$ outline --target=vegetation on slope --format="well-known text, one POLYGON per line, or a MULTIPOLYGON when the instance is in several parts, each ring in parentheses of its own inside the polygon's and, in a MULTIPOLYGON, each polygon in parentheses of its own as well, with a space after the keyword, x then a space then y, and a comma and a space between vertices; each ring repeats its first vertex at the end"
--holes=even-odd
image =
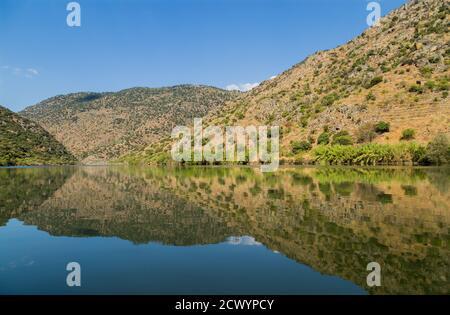
POLYGON ((58 142, 45 130, 35 123, 19 116, 7 109, 0 106, 0 166, 14 165, 73 164, 76 160, 66 149, 63 145, 58 142))
MULTIPOLYGON (((264 125, 281 126, 281 156, 284 161, 292 163, 302 162, 305 150, 327 144, 352 145, 378 151, 382 148, 391 151, 404 146, 398 144, 413 140, 424 147, 438 135, 450 136, 450 109, 448 95, 450 83, 450 3, 437 0, 413 0, 382 19, 380 25, 371 28, 346 44, 331 50, 318 52, 275 78, 264 82, 235 101, 227 103, 219 114, 208 115, 204 125, 228 126, 233 125, 264 125), (394 146, 364 146, 372 142, 394 146)), ((169 138, 151 145, 144 150, 123 159, 151 163, 168 161, 171 143, 169 138)), ((432 163, 444 163, 432 159, 432 163)), ((402 163, 403 159, 398 159, 396 163, 402 163)))
POLYGON ((227 91, 211 87, 203 86, 182 85, 173 87, 161 88, 134 88, 112 93, 78 93, 53 97, 20 112, 21 115, 37 122, 53 135, 71 151, 77 158, 89 160, 108 160, 116 158, 133 150, 138 150, 153 142, 158 142, 162 138, 169 135, 175 125, 186 125, 192 122, 193 118, 202 117, 221 106, 225 102, 233 99, 240 93, 227 91))

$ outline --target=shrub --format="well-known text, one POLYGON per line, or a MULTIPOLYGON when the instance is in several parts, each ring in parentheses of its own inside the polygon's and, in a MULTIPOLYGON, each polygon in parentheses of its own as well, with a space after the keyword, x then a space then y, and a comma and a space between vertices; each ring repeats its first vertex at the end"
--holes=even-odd
POLYGON ((345 145, 343 146, 351 145, 353 144, 353 140, 351 136, 347 135, 347 136, 334 137, 333 140, 332 144, 335 145, 345 145))
POLYGON ((430 80, 425 83, 425 87, 429 89, 430 90, 434 90, 436 86, 435 82, 430 80))
POLYGON ((408 91, 412 93, 416 93, 421 94, 423 93, 423 89, 422 86, 415 84, 411 86, 410 87, 408 91))
POLYGON ((370 142, 375 139, 377 135, 375 131, 374 132, 374 128, 373 124, 369 123, 359 127, 356 133, 356 141, 359 143, 363 143, 370 142))
POLYGON ((415 130, 413 129, 406 129, 402 131, 402 135, 400 139, 401 140, 410 140, 414 139, 415 135, 415 130))
POLYGON ((293 141, 292 144, 292 153, 296 154, 302 152, 311 150, 312 146, 308 141, 293 141))
POLYGON ((322 145, 326 145, 330 143, 330 134, 326 131, 319 135, 319 136, 317 140, 317 144, 322 145))
POLYGON ((309 117, 307 116, 303 116, 300 120, 300 125, 302 128, 306 128, 308 125, 308 121, 309 117))
POLYGON ((333 139, 332 144, 335 145, 349 145, 353 144, 353 142, 352 138, 347 131, 340 131, 333 136, 333 139))
POLYGON ((431 163, 439 165, 443 164, 450 163, 450 143, 449 138, 442 134, 439 134, 428 144, 426 157, 431 163))
POLYGON ((429 67, 424 67, 420 69, 421 74, 425 77, 429 78, 433 72, 433 69, 429 67))
POLYGON ((379 76, 372 78, 371 80, 366 87, 366 88, 370 88, 382 82, 383 81, 383 77, 379 76))
POLYGON ((315 159, 318 162, 329 164, 365 165, 388 164, 401 164, 405 162, 416 163, 424 163, 426 148, 416 143, 405 143, 393 145, 371 143, 369 144, 350 146, 343 146, 339 145, 333 146, 317 146, 312 152, 315 159))
POLYGON ((328 95, 327 95, 322 99, 321 104, 321 105, 325 106, 329 106, 333 105, 334 102, 339 99, 339 97, 336 93, 332 93, 328 95))
POLYGON ((375 126, 375 131, 380 134, 385 133, 390 131, 390 124, 386 122, 383 121, 379 121, 375 126))
POLYGON ((369 101, 374 101, 376 100, 376 96, 371 92, 366 96, 366 100, 369 101))
POLYGON ((440 79, 437 84, 437 89, 441 91, 445 91, 449 90, 449 83, 447 79, 443 78, 444 79, 440 79))

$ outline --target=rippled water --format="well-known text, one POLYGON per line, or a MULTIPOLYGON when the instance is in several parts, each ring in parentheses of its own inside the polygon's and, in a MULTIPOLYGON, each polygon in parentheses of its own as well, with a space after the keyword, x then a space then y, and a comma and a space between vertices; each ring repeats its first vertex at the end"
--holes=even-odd
POLYGON ((288 168, 264 174, 253 168, 185 168, 181 169, 102 167, 57 167, 49 168, 0 169, 0 293, 77 294, 81 293, 220 294, 400 294, 450 293, 450 170, 443 168, 288 168), (67 287, 66 282, 66 264, 77 261, 81 266, 82 287, 67 287), (381 267, 381 287, 367 287, 368 262, 378 262, 381 267))

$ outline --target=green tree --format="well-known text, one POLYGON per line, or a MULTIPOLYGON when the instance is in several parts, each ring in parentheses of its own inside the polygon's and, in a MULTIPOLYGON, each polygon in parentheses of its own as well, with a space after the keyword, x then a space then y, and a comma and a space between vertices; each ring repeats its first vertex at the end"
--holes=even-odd
POLYGON ((349 133, 346 131, 340 131, 333 136, 333 139, 332 144, 335 145, 349 145, 353 144, 353 140, 349 133))
POLYGON ((311 150, 312 146, 308 141, 293 141, 292 144, 292 152, 295 154, 302 152, 311 150))
POLYGON ((427 159, 434 164, 440 165, 450 163, 450 142, 447 136, 443 135, 444 134, 439 134, 428 144, 427 149, 427 159))
POLYGON ((330 134, 326 131, 319 135, 319 136, 317 140, 317 144, 322 145, 326 145, 330 143, 330 134))

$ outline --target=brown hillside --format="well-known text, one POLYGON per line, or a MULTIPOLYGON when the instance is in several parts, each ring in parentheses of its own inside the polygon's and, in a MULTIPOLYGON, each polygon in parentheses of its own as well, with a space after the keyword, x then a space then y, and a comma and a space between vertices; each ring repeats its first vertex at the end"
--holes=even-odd
MULTIPOLYGON (((449 71, 450 64, 449 25, 450 5, 448 1, 434 0, 417 0, 411 1, 382 18, 380 24, 369 29, 356 38, 337 48, 316 53, 275 78, 262 83, 256 88, 244 94, 237 100, 225 104, 219 115, 209 114, 205 125, 269 125, 281 127, 281 156, 288 159, 292 154, 292 141, 307 140, 314 146, 323 130, 328 130, 331 137, 339 131, 348 131, 354 143, 360 142, 399 143, 404 129, 414 129, 416 141, 426 143, 438 134, 450 132, 449 71), (375 124, 382 121, 390 125, 389 133, 373 133, 375 124), (371 130, 371 138, 365 137, 371 130)), ((130 160, 143 159, 148 162, 158 161, 168 155, 171 145, 170 137, 161 142, 152 145, 144 151, 130 156, 130 160)))
POLYGON ((241 101, 229 105, 224 115, 210 119, 215 124, 247 124, 252 123, 281 126, 283 137, 282 142, 283 154, 290 152, 290 143, 294 140, 308 140, 315 144, 318 136, 326 127, 332 132, 347 130, 356 140, 366 125, 384 121, 390 124, 390 132, 378 136, 374 142, 391 143, 399 142, 403 130, 407 128, 415 129, 417 142, 427 142, 439 133, 448 133, 450 129, 450 104, 448 96, 449 83, 450 49, 449 19, 450 5, 448 1, 434 0, 417 0, 410 2, 383 18, 379 26, 372 27, 353 40, 342 46, 328 51, 318 52, 272 80, 266 81, 243 97, 241 101))
POLYGON ((116 158, 132 150, 136 150, 169 135, 174 125, 185 125, 195 117, 201 117, 216 109, 225 101, 235 98, 238 93, 205 86, 182 85, 168 88, 136 88, 124 90, 116 93, 80 93, 58 96, 45 100, 38 104, 25 109, 20 114, 39 123, 58 140, 64 144, 74 155, 85 162, 104 161, 116 158))

